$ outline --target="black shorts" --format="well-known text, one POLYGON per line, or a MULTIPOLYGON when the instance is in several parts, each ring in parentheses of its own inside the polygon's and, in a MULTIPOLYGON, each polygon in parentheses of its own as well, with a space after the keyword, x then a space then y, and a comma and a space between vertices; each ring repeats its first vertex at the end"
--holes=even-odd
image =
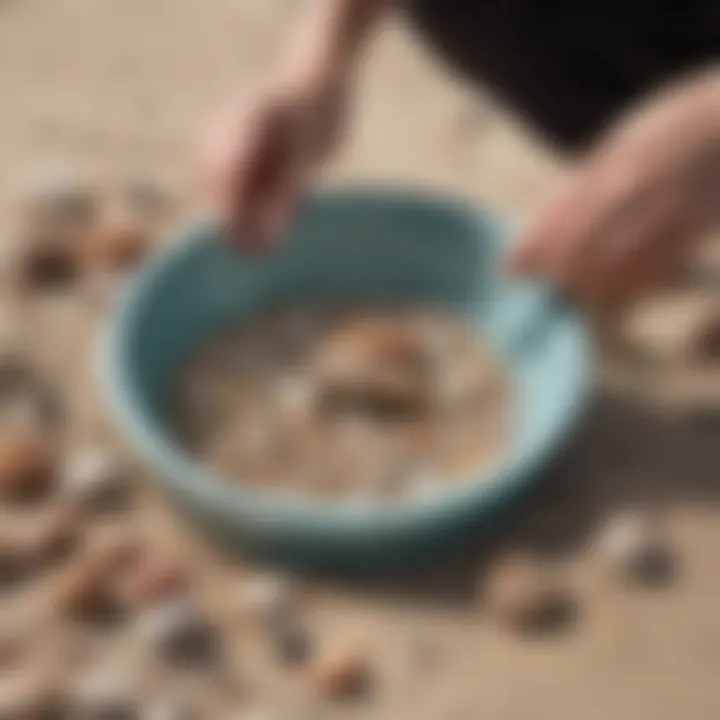
POLYGON ((483 81, 507 104, 528 119, 548 140, 567 149, 582 149, 620 111, 634 99, 668 78, 720 58, 720 0, 509 0, 407 0, 412 19, 432 48, 470 78, 483 81))

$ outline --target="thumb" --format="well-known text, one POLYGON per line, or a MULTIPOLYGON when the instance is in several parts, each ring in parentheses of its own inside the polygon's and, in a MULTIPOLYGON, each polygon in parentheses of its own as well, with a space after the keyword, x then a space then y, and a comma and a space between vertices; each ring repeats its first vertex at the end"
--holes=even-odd
POLYGON ((520 232, 516 238, 509 252, 504 269, 509 275, 519 277, 529 277, 537 274, 542 271, 544 255, 544 249, 547 244, 548 228, 531 221, 529 226, 520 232))
POLYGON ((534 275, 541 270, 542 258, 542 246, 536 242, 529 242, 524 236, 520 236, 517 242, 513 247, 510 252, 505 265, 505 270, 509 275, 519 277, 526 277, 534 275))
POLYGON ((506 267, 510 274, 521 277, 534 276, 545 273, 554 262, 553 255, 572 238, 578 225, 582 224, 585 216, 584 209, 584 184, 577 181, 577 172, 568 177, 550 200, 519 234, 510 252, 506 267))
POLYGON ((299 204, 301 189, 301 185, 297 177, 289 169, 286 174, 277 178, 277 183, 265 196, 257 198, 254 213, 256 220, 256 226, 254 236, 253 250, 260 253, 269 252, 284 241, 284 237, 289 230, 299 204))

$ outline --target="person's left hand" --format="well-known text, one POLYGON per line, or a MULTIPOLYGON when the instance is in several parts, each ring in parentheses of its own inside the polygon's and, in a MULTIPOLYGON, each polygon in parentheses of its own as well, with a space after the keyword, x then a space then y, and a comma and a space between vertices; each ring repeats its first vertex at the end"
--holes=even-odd
POLYGON ((573 173, 569 183, 520 236, 510 261, 510 271, 518 275, 548 278, 592 308, 614 306, 662 284, 681 268, 695 242, 717 226, 720 218, 720 72, 709 72, 689 83, 656 96, 618 123, 573 173))

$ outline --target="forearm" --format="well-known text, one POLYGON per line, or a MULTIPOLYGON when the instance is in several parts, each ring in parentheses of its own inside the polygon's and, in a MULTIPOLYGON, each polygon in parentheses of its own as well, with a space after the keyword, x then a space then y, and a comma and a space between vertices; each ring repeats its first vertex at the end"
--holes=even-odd
POLYGON ((292 76, 296 72, 311 76, 320 83, 343 81, 351 71, 366 39, 386 9, 393 5, 396 0, 314 0, 295 37, 281 65, 281 73, 292 76))

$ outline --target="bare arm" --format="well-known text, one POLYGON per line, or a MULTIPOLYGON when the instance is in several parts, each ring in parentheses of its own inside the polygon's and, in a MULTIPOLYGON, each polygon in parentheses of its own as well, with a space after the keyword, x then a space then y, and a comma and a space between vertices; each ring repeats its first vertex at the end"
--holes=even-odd
POLYGON ((254 95, 224 113, 208 135, 204 156, 204 165, 212 199, 233 238, 247 250, 262 251, 272 247, 292 218, 297 202, 311 182, 318 165, 331 153, 342 133, 346 98, 350 90, 353 72, 365 40, 385 10, 393 4, 394 0, 315 0, 298 28, 273 77, 254 95))
POLYGON ((697 243, 720 227, 720 68, 715 65, 654 93, 616 124, 589 155, 574 168, 568 183, 520 237, 514 260, 515 269, 522 273, 548 277, 560 283, 591 307, 616 306, 661 285, 679 271, 697 243))
POLYGON ((385 10, 394 4, 394 0, 315 0, 297 32, 295 39, 281 65, 281 74, 291 75, 298 71, 315 76, 317 80, 327 80, 342 81, 352 69, 366 39, 385 10))

